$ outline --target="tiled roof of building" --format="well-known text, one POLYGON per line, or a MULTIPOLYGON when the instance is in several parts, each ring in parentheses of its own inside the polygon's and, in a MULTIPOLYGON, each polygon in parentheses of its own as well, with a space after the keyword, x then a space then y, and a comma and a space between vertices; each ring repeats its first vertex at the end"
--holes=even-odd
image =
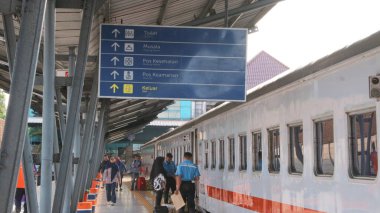
POLYGON ((248 90, 263 82, 264 82, 285 71, 289 69, 289 68, 279 61, 264 51, 261 51, 260 53, 255 56, 252 60, 248 62, 247 67, 247 74, 246 83, 247 85, 246 90, 248 90))

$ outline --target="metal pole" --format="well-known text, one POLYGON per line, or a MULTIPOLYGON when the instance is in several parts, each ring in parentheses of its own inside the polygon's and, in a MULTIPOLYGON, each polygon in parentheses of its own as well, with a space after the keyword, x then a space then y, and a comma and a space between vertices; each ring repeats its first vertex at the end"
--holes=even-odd
POLYGON ((32 95, 32 90, 34 82, 41 36, 43 19, 44 15, 46 0, 36 0, 34 1, 24 1, 22 8, 22 16, 20 27, 20 36, 18 42, 14 64, 12 80, 10 87, 10 92, 9 107, 7 110, 3 139, 0 157, 0 189, 3 191, 0 194, 0 212, 11 212, 13 207, 13 202, 15 194, 16 185, 16 181, 22 153, 24 148, 26 127, 27 127, 27 117, 32 95))
POLYGON ((16 47, 16 36, 15 34, 13 21, 12 14, 7 14, 9 15, 2 15, 4 30, 5 43, 7 52, 8 62, 9 71, 11 74, 13 67, 14 69, 14 59, 16 47))
POLYGON ((52 182, 53 150, 55 123, 54 98, 55 84, 55 54, 51 54, 55 52, 55 0, 48 0, 46 6, 46 11, 44 25, 44 45, 43 76, 43 112, 42 135, 41 164, 40 207, 41 213, 51 213, 52 199, 52 182))
MULTIPOLYGON (((104 101, 102 101, 99 115, 99 119, 97 127, 95 131, 94 143, 92 147, 92 150, 89 161, 88 160, 89 166, 88 164, 87 174, 84 185, 86 188, 90 188, 91 184, 91 180, 94 178, 92 174, 93 174, 93 169, 97 169, 97 163, 99 162, 96 162, 97 154, 100 145, 100 141, 99 139, 102 133, 104 125, 104 119, 106 111, 108 112, 109 107, 108 106, 104 101)), ((84 191, 85 190, 81 191, 84 192, 84 191)))
MULTIPOLYGON (((24 147, 22 160, 23 164, 23 169, 26 188, 26 192, 27 198, 26 200, 28 208, 31 213, 38 213, 38 205, 36 187, 34 179, 33 166, 33 162, 28 134, 27 128, 26 130, 25 143, 24 147)), ((16 36, 14 30, 12 15, 3 15, 4 32, 5 36, 7 50, 9 73, 12 80, 12 74, 13 74, 12 70, 14 66, 14 61, 16 45, 16 36)))
POLYGON ((100 125, 99 131, 100 133, 97 138, 95 138, 97 146, 93 155, 93 159, 91 159, 91 163, 88 182, 92 182, 90 181, 95 177, 98 170, 98 165, 100 162, 103 152, 103 145, 105 133, 107 129, 107 124, 109 108, 109 100, 107 100, 102 102, 102 108, 104 105, 105 110, 104 115, 100 117, 99 122, 99 127, 100 125))
POLYGON ((54 197, 53 210, 54 213, 61 213, 63 208, 65 191, 65 186, 69 177, 69 162, 73 146, 73 138, 75 127, 75 122, 80 110, 80 105, 83 88, 84 79, 85 75, 85 68, 87 60, 88 53, 88 49, 90 38, 90 34, 92 27, 92 22, 95 11, 96 0, 87 0, 84 4, 84 9, 81 27, 80 36, 79 46, 78 51, 78 57, 74 77, 73 79, 72 94, 70 102, 69 112, 68 116, 67 127, 64 138, 64 143, 61 156, 60 172, 59 173, 60 175, 58 179, 56 192, 54 197))
MULTIPOLYGON (((54 122, 54 138, 53 151, 54 155, 57 154, 59 154, 59 148, 58 133, 57 124, 58 123, 54 122)), ((59 167, 59 163, 57 162, 55 163, 54 164, 54 171, 55 181, 56 181, 58 177, 59 167)))
POLYGON ((63 107, 61 93, 59 89, 57 87, 56 89, 56 93, 57 107, 59 123, 60 127, 61 141, 63 141, 64 134, 66 130, 66 122, 64 116, 64 114, 62 108, 63 107))
MULTIPOLYGON (((72 166, 73 168, 72 161, 72 148, 70 151, 70 156, 68 168, 69 174, 68 184, 64 187, 66 187, 66 192, 64 197, 63 212, 69 212, 70 210, 70 203, 73 186, 72 171, 72 166)), ((77 47, 69 47, 69 68, 68 73, 69 71, 69 76, 71 77, 74 75, 75 71, 75 65, 76 61, 75 48, 77 47)), ((70 114, 69 113, 69 109, 71 98, 72 91, 71 86, 67 86, 67 94, 66 115, 70 114)), ((66 130, 66 126, 67 120, 65 121, 63 120, 65 123, 62 129, 62 146, 64 146, 64 138, 66 130)), ((62 113, 62 118, 63 116, 63 111, 62 113)))
POLYGON ((97 141, 95 139, 96 131, 99 131, 97 123, 95 122, 92 130, 91 137, 91 141, 88 154, 89 158, 87 162, 86 161, 85 171, 83 179, 84 182, 82 183, 79 194, 79 201, 83 201, 84 196, 83 198, 84 193, 87 188, 87 181, 89 174, 89 167, 91 164, 90 162, 93 154, 93 150, 95 145, 98 145, 94 143, 97 141))
POLYGON ((39 213, 39 210, 37 196, 36 185, 34 177, 33 166, 34 168, 33 161, 33 160, 31 152, 31 147, 28 134, 28 131, 26 131, 25 142, 22 161, 23 159, 23 169, 26 188, 26 200, 27 204, 28 212, 33 213, 39 213))
POLYGON ((228 5, 228 0, 225 0, 225 18, 224 23, 225 21, 225 27, 229 27, 228 22, 228 8, 229 10, 228 5))
POLYGON ((96 109, 98 99, 97 97, 98 79, 96 74, 92 76, 94 79, 92 83, 92 87, 91 92, 89 106, 85 122, 85 127, 84 131, 82 148, 81 149, 79 162, 74 184, 74 189, 73 194, 71 198, 71 207, 70 209, 72 213, 76 213, 77 205, 79 199, 79 195, 81 192, 81 188, 84 188, 84 181, 87 165, 86 165, 88 161, 90 144, 92 140, 91 134, 94 126, 95 121, 96 109))

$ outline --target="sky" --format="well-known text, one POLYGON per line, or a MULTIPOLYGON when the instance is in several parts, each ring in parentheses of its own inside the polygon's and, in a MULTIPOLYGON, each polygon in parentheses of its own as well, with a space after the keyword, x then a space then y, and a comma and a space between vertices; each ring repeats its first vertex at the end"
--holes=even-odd
POLYGON ((366 37, 380 30, 380 1, 378 0, 286 0, 279 3, 260 20, 257 25, 259 31, 248 35, 248 44, 247 59, 249 60, 263 50, 273 56, 291 69, 296 69, 366 37))

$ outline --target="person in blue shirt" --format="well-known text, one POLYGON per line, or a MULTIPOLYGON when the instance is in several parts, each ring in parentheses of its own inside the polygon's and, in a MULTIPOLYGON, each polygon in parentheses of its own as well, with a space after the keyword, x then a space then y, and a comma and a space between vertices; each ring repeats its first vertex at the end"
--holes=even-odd
MULTIPOLYGON (((188 152, 184 152, 184 159, 185 159, 182 163, 178 165, 176 173, 175 172, 176 178, 176 189, 175 194, 179 194, 177 193, 180 192, 182 197, 187 204, 189 212, 190 213, 195 213, 195 183, 200 180, 199 179, 200 174, 197 165, 195 165, 192 161, 192 153, 188 152)), ((177 212, 182 213, 184 212, 184 207, 183 207, 177 212)))
POLYGON ((126 169, 127 170, 125 165, 124 164, 121 160, 119 156, 117 157, 116 158, 116 164, 119 168, 121 179, 120 184, 116 183, 118 184, 116 187, 116 191, 118 191, 118 188, 121 192, 122 190, 122 181, 124 174, 125 171, 126 173, 126 169))
POLYGON ((167 204, 168 204, 169 192, 170 189, 172 194, 173 193, 174 193, 176 188, 175 177, 176 170, 176 166, 173 160, 173 156, 171 153, 167 153, 166 156, 165 160, 163 164, 164 168, 166 172, 167 177, 166 182, 166 186, 164 192, 164 203, 167 204))
POLYGON ((142 163, 141 161, 141 157, 139 155, 135 155, 134 158, 134 159, 131 165, 131 170, 130 168, 132 178, 131 191, 136 190, 137 188, 137 179, 139 178, 139 174, 142 163))

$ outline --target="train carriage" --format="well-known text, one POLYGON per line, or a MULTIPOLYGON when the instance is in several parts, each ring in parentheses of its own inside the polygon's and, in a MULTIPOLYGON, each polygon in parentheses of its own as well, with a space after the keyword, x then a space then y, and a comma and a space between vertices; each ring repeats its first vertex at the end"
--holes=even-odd
POLYGON ((194 152, 194 160, 200 169, 201 175, 197 190, 199 209, 210 212, 297 212, 380 212, 380 185, 378 175, 378 158, 377 154, 379 141, 377 122, 380 118, 379 94, 377 90, 380 71, 380 32, 366 38, 302 68, 284 73, 248 91, 246 103, 224 103, 205 114, 149 142, 142 147, 142 152, 148 147, 155 146, 155 155, 163 155, 169 152, 173 153, 176 162, 180 162, 185 151, 194 152))

